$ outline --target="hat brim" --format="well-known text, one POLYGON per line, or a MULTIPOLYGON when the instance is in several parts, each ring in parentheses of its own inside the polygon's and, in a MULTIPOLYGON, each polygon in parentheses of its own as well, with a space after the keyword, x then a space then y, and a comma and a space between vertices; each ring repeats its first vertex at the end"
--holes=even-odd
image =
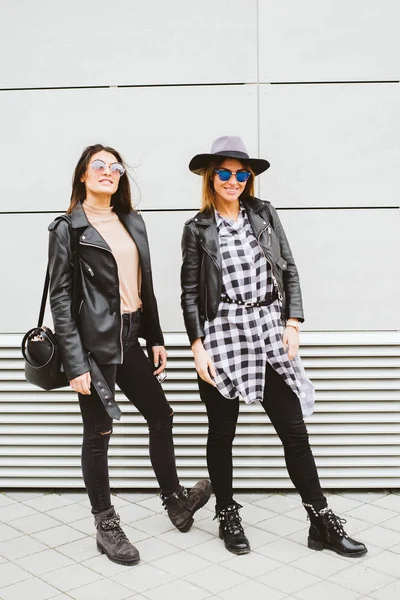
POLYGON ((210 154, 199 154, 194 156, 189 163, 189 170, 198 175, 202 175, 203 172, 212 162, 221 158, 236 158, 236 159, 248 162, 256 176, 266 171, 270 167, 270 163, 266 159, 250 158, 244 158, 242 153, 233 151, 224 153, 210 154))

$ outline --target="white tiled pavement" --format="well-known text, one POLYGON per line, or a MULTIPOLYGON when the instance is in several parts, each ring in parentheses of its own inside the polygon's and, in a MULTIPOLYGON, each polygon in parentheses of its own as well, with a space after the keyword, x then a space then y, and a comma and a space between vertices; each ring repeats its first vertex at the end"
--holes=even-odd
POLYGON ((386 491, 329 493, 329 506, 348 521, 346 530, 368 545, 369 553, 360 559, 346 559, 327 551, 315 552, 306 547, 307 523, 304 510, 295 493, 238 494, 237 499, 243 506, 241 514, 253 550, 249 555, 238 556, 228 553, 217 536, 217 522, 213 520, 213 500, 196 514, 195 526, 184 535, 173 528, 155 495, 126 492, 113 495, 113 502, 122 519, 124 530, 140 551, 141 561, 138 566, 126 567, 112 563, 96 549, 93 521, 85 494, 33 491, 25 490, 0 492, 0 600, 19 600, 71 599, 80 600, 201 600, 209 598, 229 600, 398 600, 400 596, 400 495, 386 491))

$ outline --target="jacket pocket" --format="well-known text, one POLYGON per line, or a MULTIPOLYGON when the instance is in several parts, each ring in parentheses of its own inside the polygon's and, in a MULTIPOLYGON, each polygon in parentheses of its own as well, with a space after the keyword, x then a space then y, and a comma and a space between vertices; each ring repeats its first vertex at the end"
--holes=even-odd
POLYGON ((84 268, 84 269, 92 278, 94 275, 94 271, 86 261, 80 257, 79 258, 80 262, 84 268))

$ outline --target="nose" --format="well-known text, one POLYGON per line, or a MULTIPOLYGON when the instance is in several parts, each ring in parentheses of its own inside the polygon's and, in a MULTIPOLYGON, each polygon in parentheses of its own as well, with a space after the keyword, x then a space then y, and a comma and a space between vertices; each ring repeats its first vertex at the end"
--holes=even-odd
POLYGON ((228 181, 228 183, 235 184, 237 183, 236 173, 232 173, 228 181))

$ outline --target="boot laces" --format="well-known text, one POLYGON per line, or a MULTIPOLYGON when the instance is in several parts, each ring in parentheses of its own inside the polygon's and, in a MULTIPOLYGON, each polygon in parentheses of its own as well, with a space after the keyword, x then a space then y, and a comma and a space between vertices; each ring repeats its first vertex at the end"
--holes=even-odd
POLYGON ((129 540, 120 525, 120 516, 116 515, 108 519, 103 519, 101 522, 101 528, 103 531, 107 531, 111 532, 116 542, 119 542, 125 540, 129 540))
POLYGON ((227 530, 232 535, 235 531, 239 531, 241 533, 245 533, 241 524, 242 519, 239 515, 238 510, 243 507, 237 503, 221 510, 214 518, 215 520, 218 516, 220 522, 225 530, 227 530))
POLYGON ((328 509, 325 514, 326 514, 326 523, 329 528, 333 528, 335 532, 339 534, 341 538, 342 537, 348 537, 344 530, 343 525, 347 523, 347 520, 336 515, 335 515, 331 509, 328 509))

